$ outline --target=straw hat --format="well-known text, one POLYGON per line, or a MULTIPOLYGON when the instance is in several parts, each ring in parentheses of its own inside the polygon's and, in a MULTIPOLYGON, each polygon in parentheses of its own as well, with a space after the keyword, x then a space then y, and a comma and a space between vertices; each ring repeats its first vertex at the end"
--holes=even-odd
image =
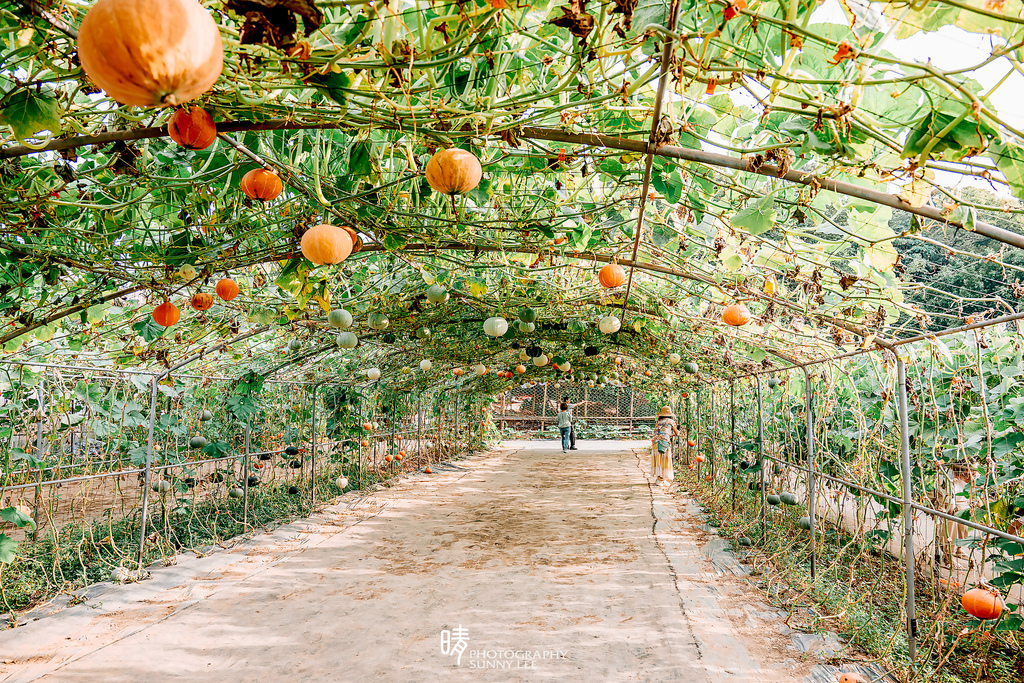
POLYGON ((674 414, 670 406, 665 406, 659 411, 658 417, 674 417, 674 414))

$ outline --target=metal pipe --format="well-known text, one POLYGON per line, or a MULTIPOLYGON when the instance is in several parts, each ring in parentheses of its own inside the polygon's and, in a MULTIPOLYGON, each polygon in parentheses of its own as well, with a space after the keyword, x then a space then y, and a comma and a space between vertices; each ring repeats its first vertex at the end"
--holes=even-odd
POLYGON ((146 456, 143 480, 142 503, 139 545, 139 567, 140 574, 144 566, 144 551, 150 487, 153 455, 154 428, 158 390, 159 376, 154 376, 151 380, 151 394, 146 456))
POLYGON ((764 432, 763 415, 762 388, 759 376, 755 378, 757 393, 758 427, 758 454, 759 476, 759 485, 761 497, 761 507, 760 512, 762 527, 762 537, 766 532, 766 497, 764 455, 764 432))
MULTIPOLYGON (((758 174, 857 198, 884 205, 933 220, 942 224, 966 229, 962 221, 953 220, 939 208, 930 206, 913 206, 903 201, 900 196, 797 170, 790 170, 782 174, 779 167, 771 164, 754 165, 752 158, 738 158, 706 151, 669 145, 665 145, 654 151, 657 155, 758 174)), ((561 130, 531 127, 524 127, 519 133, 519 138, 524 138, 584 145, 644 153, 648 151, 646 142, 605 135, 569 133, 561 130)), ((973 231, 1000 242, 1024 249, 1024 236, 977 220, 973 231)))
POLYGON ((316 474, 316 448, 317 444, 316 431, 316 391, 319 386, 314 384, 312 390, 311 419, 311 435, 310 439, 311 443, 311 488, 310 509, 312 513, 315 504, 316 474))
POLYGON ((737 465, 736 460, 737 456, 736 447, 736 422, 735 418, 736 414, 735 405, 735 381, 730 382, 730 436, 732 440, 731 457, 731 478, 732 510, 735 511, 736 505, 736 469, 737 465))
MULTIPOLYGON (((42 460, 43 454, 42 448, 43 432, 43 413, 45 405, 45 372, 37 388, 37 411, 38 417, 36 441, 36 452, 37 460, 42 460)), ((36 540, 38 536, 39 522, 39 510, 41 503, 42 479, 43 474, 41 469, 37 468, 37 478, 33 509, 33 527, 31 535, 32 540, 36 540)))
POLYGON ((916 660, 916 648, 917 626, 915 608, 915 563, 913 539, 912 472, 910 458, 909 425, 907 398, 907 383, 905 362, 897 356, 897 382, 901 440, 901 464, 903 484, 903 512, 906 574, 906 595, 908 651, 911 664, 916 660))
POLYGON ((811 579, 815 579, 816 569, 816 497, 814 463, 814 433, 813 394, 811 384, 811 377, 808 370, 804 367, 805 381, 805 392, 806 398, 805 407, 807 452, 808 470, 808 515, 810 522, 810 551, 811 555, 810 568, 811 579))
POLYGON ((251 416, 247 414, 244 437, 244 451, 241 474, 243 481, 243 531, 248 529, 248 502, 249 480, 249 458, 251 425, 251 416))

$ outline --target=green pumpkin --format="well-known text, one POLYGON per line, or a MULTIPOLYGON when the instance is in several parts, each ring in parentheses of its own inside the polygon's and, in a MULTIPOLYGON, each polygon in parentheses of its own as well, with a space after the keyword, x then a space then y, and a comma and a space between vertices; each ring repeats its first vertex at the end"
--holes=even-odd
POLYGON ((289 351, 294 352, 300 350, 302 345, 301 341, 297 339, 292 339, 294 340, 289 341, 288 347, 289 351))
POLYGON ((537 319, 537 315, 536 311, 529 307, 521 307, 518 313, 520 321, 527 323, 535 323, 537 319))
POLYGON ((693 362, 686 362, 683 367, 684 371, 689 374, 696 374, 699 372, 699 368, 697 364, 693 362))
POLYGON ((381 342, 387 344, 392 344, 396 342, 397 338, 395 334, 391 333, 388 333, 381 336, 381 342))
POLYGON ((213 419, 213 415, 211 411, 207 410, 203 410, 199 416, 200 421, 209 421, 213 419))
POLYGON ((376 330, 383 330, 387 328, 390 322, 388 316, 382 313, 371 313, 368 317, 367 321, 370 328, 376 330))
POLYGON ((768 388, 773 389, 779 385, 779 380, 776 378, 769 378, 767 382, 767 384, 768 388))
POLYGON ((738 538, 738 542, 740 546, 744 547, 748 547, 752 545, 751 538, 744 536, 738 538))
POLYGON ((436 304, 443 303, 449 298, 449 294, 445 288, 437 284, 433 284, 427 289, 426 296, 429 301, 436 304))
POLYGON ((812 527, 811 522, 809 517, 805 516, 798 519, 797 524, 801 529, 810 530, 812 527))
POLYGON ((794 506, 800 505, 796 495, 792 493, 785 492, 780 495, 781 502, 787 505, 794 506))
POLYGON ((195 436, 190 439, 189 443, 189 447, 193 449, 199 449, 203 448, 207 445, 207 441, 204 437, 200 436, 195 436))
POLYGON ((421 339, 425 339, 429 338, 432 334, 431 330, 427 327, 424 326, 417 329, 415 333, 416 338, 421 339))
POLYGON ((773 494, 768 494, 766 497, 766 501, 768 505, 777 506, 781 504, 781 499, 779 495, 773 494))
POLYGON ((344 309, 335 309, 330 312, 327 319, 330 326, 337 329, 346 329, 352 325, 353 317, 350 312, 344 309))

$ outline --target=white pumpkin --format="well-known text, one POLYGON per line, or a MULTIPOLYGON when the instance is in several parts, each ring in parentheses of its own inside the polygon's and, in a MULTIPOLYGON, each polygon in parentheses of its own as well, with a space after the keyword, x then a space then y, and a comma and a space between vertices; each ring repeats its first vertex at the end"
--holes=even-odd
POLYGON ((337 336, 337 344, 340 348, 347 349, 354 349, 358 344, 358 338, 353 332, 347 331, 342 331, 337 336))
POLYGON ((538 367, 542 367, 546 365, 549 360, 547 354, 541 354, 541 355, 533 359, 534 365, 538 367))
POLYGON ((518 357, 520 361, 524 363, 529 361, 531 359, 525 350, 521 350, 518 357))
POLYGON ((663 381, 665 385, 672 385, 673 381, 672 377, 668 375, 664 376, 663 381))
POLYGON ((368 316, 367 322, 370 328, 374 330, 385 330, 389 325, 389 319, 384 313, 373 313, 368 316))
POLYGON ((508 323, 504 318, 498 317, 492 317, 485 320, 483 327, 485 334, 494 337, 499 337, 505 334, 508 330, 508 323))
POLYGON ((555 367, 559 370, 563 372, 568 372, 571 368, 571 362, 567 361, 561 364, 556 364, 555 367))
POLYGON ((370 368, 366 370, 366 375, 369 380, 374 381, 380 379, 381 375, 381 371, 377 368, 370 368))
POLYGON ((473 367, 474 372, 479 376, 484 376, 487 372, 487 367, 482 364, 478 364, 473 367))
POLYGON ((430 371, 432 367, 432 362, 428 359, 423 359, 419 364, 420 369, 424 372, 430 371))
POLYGON ((344 309, 335 309, 330 312, 328 316, 328 324, 337 329, 347 329, 353 324, 353 317, 351 313, 344 309))
POLYGON ((336 480, 335 483, 338 488, 343 490, 348 487, 349 482, 347 478, 343 476, 339 476, 336 480))
POLYGON ((448 300, 449 294, 444 286, 433 284, 427 289, 426 296, 429 301, 436 304, 443 303, 448 300))
POLYGON ((682 361, 680 354, 676 353, 672 353, 668 355, 669 362, 673 365, 677 365, 682 361))
POLYGON ((599 323, 599 328, 602 333, 607 334, 612 334, 620 330, 621 324, 621 320, 615 316, 604 316, 599 323))
POLYGON ((178 271, 178 276, 185 281, 190 281, 196 278, 198 274, 197 270, 192 264, 183 264, 178 271))

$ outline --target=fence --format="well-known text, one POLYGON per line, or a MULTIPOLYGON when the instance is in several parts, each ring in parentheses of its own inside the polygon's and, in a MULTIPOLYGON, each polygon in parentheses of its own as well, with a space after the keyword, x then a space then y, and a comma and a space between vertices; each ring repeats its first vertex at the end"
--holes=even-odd
POLYGON ((493 405, 494 419, 504 431, 509 428, 517 431, 528 432, 542 430, 557 423, 558 406, 564 397, 573 405, 577 425, 600 425, 624 428, 630 435, 637 431, 648 432, 660 407, 646 395, 627 386, 590 386, 582 382, 560 382, 527 384, 499 395, 493 405))
MULTIPOLYGON (((395 392, 381 384, 335 385, 276 380, 248 373, 239 378, 201 377, 64 365, 0 362, 0 508, 15 506, 34 520, 34 528, 1 530, 20 543, 19 556, 28 566, 37 552, 76 554, 85 542, 87 556, 75 560, 78 566, 50 571, 10 609, 30 604, 41 596, 100 577, 92 565, 139 567, 205 540, 215 542, 274 519, 307 514, 316 506, 349 488, 361 488, 405 471, 429 466, 480 445, 485 433, 483 403, 456 392, 395 392)), ((5 601, 23 577, 17 563, 4 569, 5 601)))
MULTIPOLYGON (((907 657, 916 660, 921 618, 927 621, 927 642, 934 643, 943 625, 942 608, 959 602, 960 588, 983 582, 1000 588, 1012 607, 1023 603, 1021 558, 1024 553, 1024 454, 1020 451, 1024 438, 1024 396, 1018 335, 997 329, 963 332, 943 344, 937 337, 906 352, 858 353, 839 361, 826 359, 799 366, 704 384, 686 399, 687 410, 704 411, 698 424, 698 451, 705 462, 691 462, 691 448, 683 454, 699 478, 736 505, 736 497, 758 490, 757 513, 762 532, 774 525, 796 526, 814 578, 820 563, 815 541, 827 524, 884 549, 903 563, 907 657), (945 595, 928 603, 923 613, 917 598, 917 581, 928 580, 930 595, 945 595), (775 496, 781 495, 800 508, 804 517, 795 520, 775 496)), ((1021 610, 1005 614, 994 628, 1005 630, 1020 629, 1021 610)))

